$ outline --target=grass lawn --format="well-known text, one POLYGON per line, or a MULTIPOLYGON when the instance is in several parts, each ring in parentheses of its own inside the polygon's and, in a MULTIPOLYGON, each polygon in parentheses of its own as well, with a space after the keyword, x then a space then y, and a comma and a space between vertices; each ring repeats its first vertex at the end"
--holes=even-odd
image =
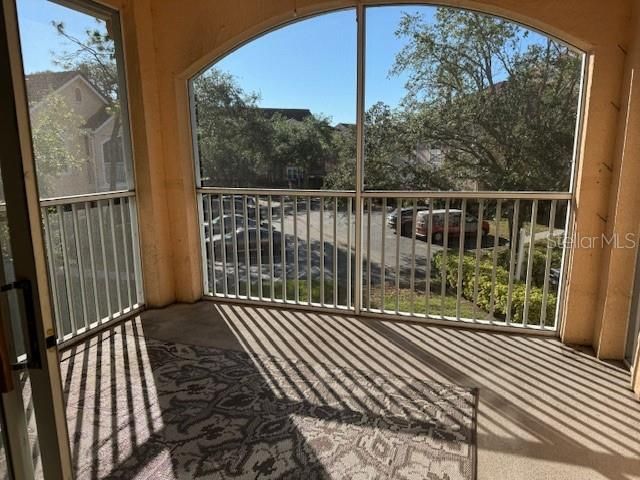
MULTIPOLYGON (((447 290, 443 299, 439 283, 435 280, 431 285, 431 294, 429 300, 429 315, 436 316, 457 317, 456 309, 457 295, 447 290)), ((410 288, 399 288, 399 312, 406 313, 424 314, 427 308, 427 301, 424 290, 416 289, 415 294, 410 288)), ((460 317, 483 319, 488 318, 488 313, 462 296, 460 306, 460 317)), ((395 312, 397 300, 396 296, 395 285, 390 284, 385 288, 384 311, 395 312)), ((380 287, 371 289, 371 309, 380 309, 382 293, 380 287)), ((299 301, 306 304, 308 297, 308 286, 306 280, 299 280, 299 301)), ((330 306, 333 302, 333 287, 332 282, 326 280, 324 291, 325 303, 330 306)), ((321 302, 320 286, 318 281, 314 281, 311 293, 311 302, 317 304, 321 302)), ((286 300, 293 301, 295 297, 295 281, 288 279, 286 300)), ((281 281, 274 281, 274 298, 282 301, 282 285, 281 281)), ((270 281, 263 281, 263 296, 269 298, 271 291, 270 281)), ((338 305, 346 305, 346 291, 340 288, 338 298, 338 305)), ((251 286, 251 296, 258 297, 258 284, 254 282, 251 286)), ((246 282, 239 282, 239 295, 246 295, 246 282)), ((366 286, 364 286, 363 297, 363 307, 367 308, 368 299, 366 286)))
MULTIPOLYGON (((452 317, 457 317, 456 307, 457 299, 456 295, 446 291, 444 298, 444 306, 439 287, 433 286, 429 301, 429 314, 436 316, 442 315, 452 317)), ((399 311, 407 313, 412 311, 412 301, 413 303, 413 312, 417 314, 424 314, 426 310, 426 297, 424 291, 416 291, 415 296, 411 289, 404 288, 399 289, 399 311)), ((390 311, 395 311, 398 300, 396 295, 395 286, 388 286, 385 288, 384 309, 390 311)), ((460 317, 467 318, 474 318, 474 307, 473 303, 461 297, 460 312, 460 317)), ((371 308, 376 309, 380 309, 382 303, 381 300, 382 293, 380 288, 376 288, 371 290, 371 308)), ((479 318, 485 318, 488 314, 479 307, 475 307, 475 315, 479 318)), ((366 308, 367 298, 364 300, 366 308)))
MULTIPOLYGON (((298 297, 301 303, 307 303, 309 292, 307 280, 302 279, 298 283, 298 297)), ((312 282, 311 297, 311 302, 317 304, 321 303, 321 296, 320 281, 316 279, 312 282)), ((328 305, 333 305, 333 282, 326 280, 324 286, 324 303, 328 305)), ((295 298, 296 282, 292 279, 288 279, 286 285, 286 299, 292 302, 295 298)), ((273 282, 274 298, 278 300, 283 300, 283 293, 282 282, 278 279, 273 282)), ((267 280, 263 280, 262 284, 263 292, 263 297, 269 298, 271 294, 271 283, 267 280)), ((338 304, 343 306, 346 302, 346 289, 338 287, 338 304)), ((259 292, 259 286, 257 282, 251 282, 251 297, 257 297, 259 292)), ((239 295, 243 296, 247 295, 246 281, 239 281, 239 295)), ((233 293, 233 287, 230 287, 230 292, 233 293)))

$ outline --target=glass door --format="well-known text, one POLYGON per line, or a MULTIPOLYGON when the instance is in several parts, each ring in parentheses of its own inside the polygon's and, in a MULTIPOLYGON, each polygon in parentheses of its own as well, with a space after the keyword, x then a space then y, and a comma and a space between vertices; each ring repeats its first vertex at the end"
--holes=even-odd
POLYGON ((37 187, 34 173, 24 81, 22 72, 14 1, 3 0, 0 18, 0 109, 3 113, 3 125, 0 133, 0 209, 0 479, 71 479, 72 475, 55 332, 52 316, 37 187))

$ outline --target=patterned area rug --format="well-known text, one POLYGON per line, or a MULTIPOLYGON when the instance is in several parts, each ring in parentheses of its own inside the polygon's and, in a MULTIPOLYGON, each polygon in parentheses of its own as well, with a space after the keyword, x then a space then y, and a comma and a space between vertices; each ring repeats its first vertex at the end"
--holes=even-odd
POLYGON ((477 395, 475 390, 456 386, 433 384, 422 380, 250 354, 242 352, 137 339, 134 353, 130 337, 122 342, 123 348, 112 340, 102 348, 102 354, 89 356, 75 378, 66 369, 69 389, 91 386, 102 398, 69 392, 68 411, 78 478, 159 479, 420 479, 465 480, 475 478, 475 427, 477 395), (107 371, 113 380, 120 370, 127 384, 122 394, 115 390, 108 394, 106 382, 91 377, 107 371), (100 405, 109 400, 115 419, 105 417, 109 409, 87 420, 86 409, 100 405), (144 358, 134 372, 129 363, 144 358), (147 363, 153 378, 141 368, 147 363), (118 362, 118 356, 125 353, 126 361, 118 362), (78 427, 78 420, 83 420, 85 427, 78 427))

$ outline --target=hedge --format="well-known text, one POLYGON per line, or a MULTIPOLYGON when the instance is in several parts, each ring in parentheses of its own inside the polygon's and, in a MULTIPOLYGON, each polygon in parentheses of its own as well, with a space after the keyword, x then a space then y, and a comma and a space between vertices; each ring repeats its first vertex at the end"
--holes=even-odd
MULTIPOLYGON (((491 261, 481 259, 478 264, 478 285, 477 306, 489 312, 491 299, 493 266, 491 261)), ((508 270, 498 265, 495 271, 494 304, 494 312, 497 317, 506 318, 508 295, 508 270)), ((464 254, 462 266, 462 295, 467 299, 473 302, 474 298, 476 262, 475 256, 464 254)), ((523 319, 526 290, 526 283, 514 280, 512 289, 511 318, 511 323, 522 323, 523 319)), ((542 307, 543 289, 531 284, 529 294, 528 324, 539 324, 542 307)), ((458 254, 448 254, 447 259, 446 279, 448 287, 453 290, 457 290, 458 276, 458 254)), ((546 310, 545 324, 550 326, 554 323, 557 297, 549 291, 546 310)), ((434 257, 434 266, 437 272, 442 272, 443 255, 439 251, 434 257)))
MULTIPOLYGON (((546 243, 536 243, 533 254, 532 277, 532 285, 539 287, 543 287, 545 274, 547 254, 547 247, 546 243)), ((562 257, 562 247, 553 247, 551 250, 551 259, 550 268, 560 268, 562 257)), ((499 251, 497 258, 497 264, 508 271, 511 251, 510 249, 499 251)), ((526 269, 528 250, 525 253, 525 261, 524 268, 526 269)))

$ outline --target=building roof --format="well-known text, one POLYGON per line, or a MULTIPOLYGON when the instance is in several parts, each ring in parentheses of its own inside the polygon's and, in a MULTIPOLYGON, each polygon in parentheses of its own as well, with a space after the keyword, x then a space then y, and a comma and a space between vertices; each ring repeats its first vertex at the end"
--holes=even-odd
POLYGON ((266 116, 264 117, 270 118, 278 114, 287 119, 291 120, 302 121, 306 118, 312 116, 311 110, 307 109, 285 108, 258 108, 266 116))
POLYGON ((28 98, 30 103, 36 103, 43 99, 45 96, 58 89, 77 75, 83 75, 78 71, 64 71, 58 72, 48 71, 44 71, 26 75, 26 86, 28 98))
POLYGON ((111 116, 107 111, 106 107, 101 107, 97 112, 87 119, 85 123, 84 127, 91 130, 95 130, 99 127, 103 125, 111 116))

